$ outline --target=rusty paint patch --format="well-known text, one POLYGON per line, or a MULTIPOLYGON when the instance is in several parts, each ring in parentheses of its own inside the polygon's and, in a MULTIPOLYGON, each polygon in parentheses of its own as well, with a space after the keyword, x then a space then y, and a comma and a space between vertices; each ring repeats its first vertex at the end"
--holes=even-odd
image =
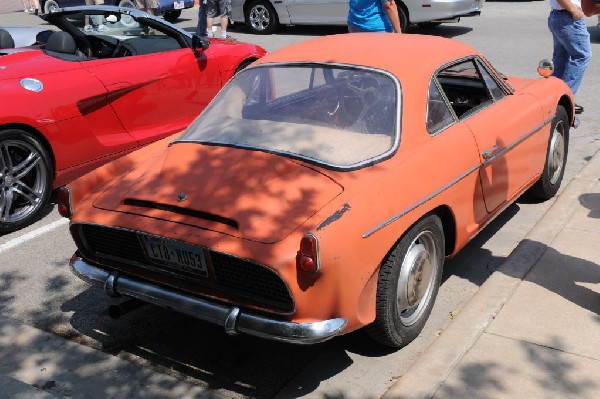
POLYGON ((324 221, 317 227, 317 231, 319 231, 326 227, 330 224, 340 219, 344 213, 351 209, 350 205, 345 203, 341 209, 335 212, 324 221))

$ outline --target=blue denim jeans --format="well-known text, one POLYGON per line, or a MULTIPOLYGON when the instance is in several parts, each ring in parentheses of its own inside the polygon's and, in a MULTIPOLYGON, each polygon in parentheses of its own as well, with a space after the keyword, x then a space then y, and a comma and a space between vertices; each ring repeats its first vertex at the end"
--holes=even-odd
POLYGON ((553 75, 563 80, 571 89, 573 93, 576 93, 581 83, 585 71, 591 59, 592 53, 591 54, 590 36, 585 23, 584 19, 575 21, 569 12, 560 12, 552 11, 548 18, 548 26, 553 36, 553 61, 555 69, 553 75))
POLYGON ((199 4, 198 17, 198 21, 195 33, 198 36, 207 36, 207 21, 206 8, 206 4, 205 0, 200 0, 199 4))

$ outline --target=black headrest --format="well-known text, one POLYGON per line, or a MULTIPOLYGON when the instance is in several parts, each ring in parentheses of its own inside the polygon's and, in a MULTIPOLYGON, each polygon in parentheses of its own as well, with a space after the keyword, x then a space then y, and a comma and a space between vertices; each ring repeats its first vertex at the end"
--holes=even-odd
POLYGON ((0 29, 0 48, 4 49, 9 48, 14 48, 15 46, 14 40, 8 31, 4 30, 5 29, 0 29))
POLYGON ((75 54, 77 50, 76 44, 73 38, 69 33, 62 31, 52 33, 48 39, 45 49, 49 51, 68 54, 75 54))

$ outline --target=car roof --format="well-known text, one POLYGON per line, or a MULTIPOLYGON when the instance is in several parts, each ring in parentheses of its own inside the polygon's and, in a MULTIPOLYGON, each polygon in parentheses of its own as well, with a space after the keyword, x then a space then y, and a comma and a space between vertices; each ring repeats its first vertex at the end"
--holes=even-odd
POLYGON ((308 40, 282 48, 269 54, 255 63, 259 64, 281 62, 317 62, 346 64, 366 66, 388 71, 399 77, 405 77, 425 73, 428 77, 441 66, 456 59, 479 53, 470 46, 455 40, 435 36, 412 34, 371 33, 353 33, 326 36, 308 40))

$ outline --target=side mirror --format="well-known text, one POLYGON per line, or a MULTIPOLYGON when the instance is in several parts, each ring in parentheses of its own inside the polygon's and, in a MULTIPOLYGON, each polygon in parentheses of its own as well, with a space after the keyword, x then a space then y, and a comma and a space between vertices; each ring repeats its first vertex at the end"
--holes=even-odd
POLYGON ((206 37, 202 36, 193 35, 192 40, 192 46, 194 50, 199 50, 204 51, 209 48, 210 44, 209 40, 206 37))
POLYGON ((547 77, 551 76, 554 70, 554 65, 552 61, 547 59, 542 59, 539 63, 537 69, 538 73, 543 77, 547 78, 547 77))

